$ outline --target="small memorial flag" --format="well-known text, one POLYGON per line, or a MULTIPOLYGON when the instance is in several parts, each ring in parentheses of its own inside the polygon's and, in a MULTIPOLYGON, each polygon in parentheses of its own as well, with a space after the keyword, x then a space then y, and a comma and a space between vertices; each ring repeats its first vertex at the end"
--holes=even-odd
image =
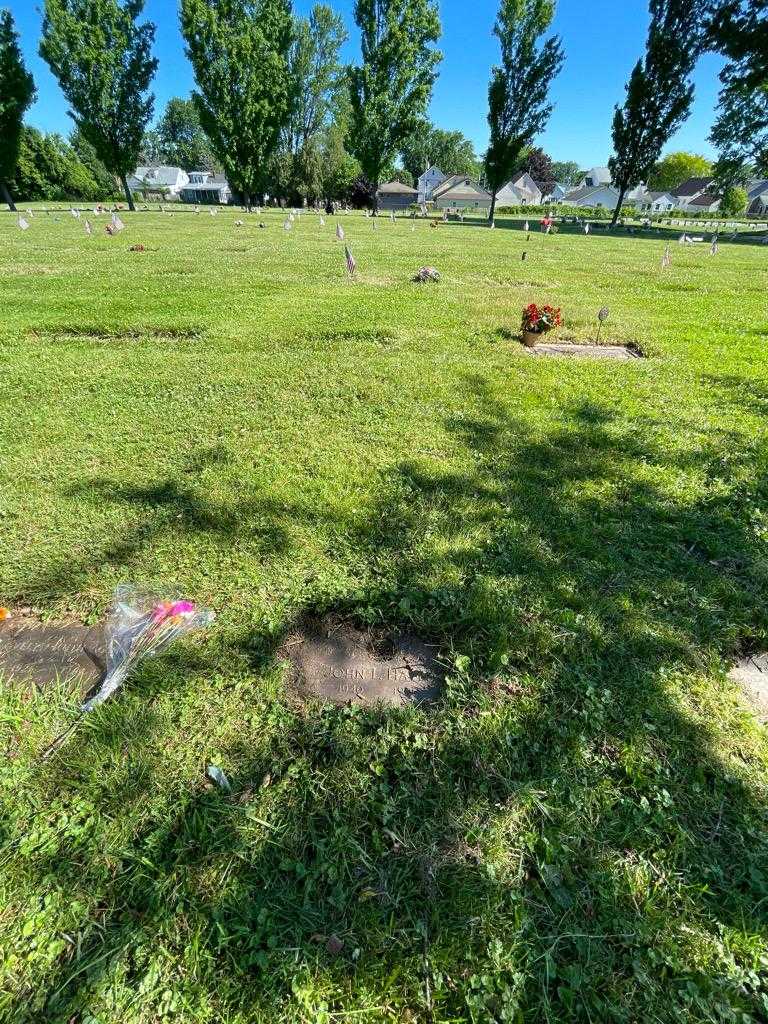
POLYGON ((29 224, 27 220, 23 217, 19 215, 18 222, 18 226, 20 229, 25 231, 29 228, 29 224))
POLYGON ((586 222, 584 228, 584 235, 588 235, 590 231, 590 226, 589 222, 586 222))
POLYGON ((92 232, 92 228, 90 223, 88 219, 85 219, 84 223, 84 227, 86 235, 91 237, 92 232))
POLYGON ((710 252, 710 255, 714 256, 718 254, 719 248, 718 235, 719 234, 715 233, 712 240, 710 252))
POLYGON ((320 215, 319 221, 319 225, 322 227, 326 226, 325 225, 325 219, 321 216, 320 215))
POLYGON ((529 221, 527 220, 526 219, 524 226, 524 230, 526 233, 530 231, 529 221))
POLYGON ((336 235, 337 239, 343 241, 345 236, 344 231, 341 225, 337 221, 336 231, 336 235))
POLYGON ((395 216, 394 211, 391 211, 390 214, 390 218, 392 223, 395 223, 395 216))
POLYGON ((350 277, 353 277, 356 271, 356 262, 348 246, 345 243, 345 256, 348 273, 350 277))
POLYGON ((670 248, 668 244, 665 248, 661 264, 661 269, 667 269, 671 264, 671 259, 670 248))

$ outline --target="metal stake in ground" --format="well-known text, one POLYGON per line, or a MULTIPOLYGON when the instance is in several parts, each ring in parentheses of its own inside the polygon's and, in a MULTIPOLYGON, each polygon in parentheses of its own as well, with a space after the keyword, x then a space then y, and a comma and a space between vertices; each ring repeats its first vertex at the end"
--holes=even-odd
POLYGON ((604 322, 608 318, 609 314, 609 308, 606 306, 602 306, 597 315, 599 323, 598 326, 597 339, 596 339, 599 343, 602 326, 604 322))

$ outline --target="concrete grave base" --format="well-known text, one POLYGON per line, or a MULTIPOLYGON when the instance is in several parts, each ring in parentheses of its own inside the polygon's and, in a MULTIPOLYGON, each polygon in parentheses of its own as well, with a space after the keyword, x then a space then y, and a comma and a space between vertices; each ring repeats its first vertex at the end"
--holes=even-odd
POLYGON ((574 358, 595 359, 632 360, 642 358, 638 352, 625 346, 617 345, 578 344, 572 343, 540 343, 533 347, 524 349, 528 354, 536 356, 560 356, 574 358))

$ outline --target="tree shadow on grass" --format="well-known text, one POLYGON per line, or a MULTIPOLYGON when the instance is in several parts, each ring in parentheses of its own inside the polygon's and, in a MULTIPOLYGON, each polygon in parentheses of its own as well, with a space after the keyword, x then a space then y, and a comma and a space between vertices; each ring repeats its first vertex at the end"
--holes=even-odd
MULTIPOLYGON (((756 756, 747 731, 720 736, 711 691, 701 684, 737 646, 765 641, 766 566, 739 488, 743 478, 764 499, 768 489, 758 450, 724 454, 720 437, 703 441, 697 451, 671 445, 662 424, 628 422, 601 404, 579 403, 545 433, 515 417, 474 378, 466 383, 474 412, 446 423, 462 454, 451 470, 407 461, 392 471, 366 523, 349 533, 370 572, 355 606, 453 645, 459 654, 443 705, 430 714, 411 710, 295 709, 270 690, 258 728, 248 729, 221 754, 235 791, 176 790, 118 853, 109 872, 90 868, 86 858, 36 857, 26 866, 62 892, 87 883, 98 896, 98 920, 84 920, 76 951, 15 1007, 16 1020, 58 1019, 99 1006, 106 979, 142 993, 151 1012, 160 1012, 169 985, 193 1020, 321 1020, 323 1013, 369 1008, 369 1019, 456 1021, 554 1020, 663 1021, 762 1019, 767 992, 759 969, 768 893, 765 803, 749 775, 756 756), (156 994, 146 980, 154 961, 171 965, 156 994), (336 954, 329 934, 345 943, 336 954)), ((110 751, 117 705, 90 732, 82 767, 110 751)), ((104 816, 118 815, 142 793, 128 778, 118 793, 102 793, 104 816)), ((38 784, 52 794, 78 793, 78 783, 56 768, 38 784)), ((267 661, 277 644, 265 636, 255 643, 267 661)), ((723 713, 738 721, 723 691, 723 713)))

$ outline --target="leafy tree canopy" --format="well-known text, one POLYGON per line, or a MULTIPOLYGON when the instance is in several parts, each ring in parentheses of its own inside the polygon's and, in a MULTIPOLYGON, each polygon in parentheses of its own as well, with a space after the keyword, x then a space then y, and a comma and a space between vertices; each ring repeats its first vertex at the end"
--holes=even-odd
POLYGON ((18 38, 10 11, 3 9, 0 13, 0 185, 4 199, 11 209, 15 208, 8 186, 15 171, 19 152, 24 114, 34 100, 35 88, 31 74, 26 70, 18 43, 18 38))
POLYGON ((292 99, 292 87, 289 74, 288 55, 293 33, 293 22, 288 0, 216 0, 181 0, 181 27, 198 88, 193 95, 202 126, 233 188, 243 193, 248 206, 253 195, 263 189, 269 162, 289 121, 292 99))
POLYGON ((448 131, 437 128, 428 120, 424 120, 420 126, 405 140, 400 149, 400 153, 404 168, 408 170, 414 182, 431 165, 437 166, 446 174, 464 174, 475 177, 480 176, 481 164, 474 150, 472 142, 459 131, 448 131))
POLYGON ((650 190, 660 192, 668 191, 673 192, 675 188, 691 177, 706 177, 712 173, 712 164, 708 159, 701 155, 680 151, 667 154, 654 164, 647 180, 647 186, 650 190))
POLYGON ((351 68, 349 74, 352 121, 349 144, 375 191, 382 179, 382 172, 421 123, 437 74, 437 66, 442 55, 432 47, 440 36, 440 23, 434 0, 355 0, 355 21, 361 31, 362 64, 351 68))
POLYGON ((608 160, 613 182, 620 193, 613 216, 616 223, 627 191, 649 179, 664 145, 688 116, 693 97, 693 87, 688 80, 700 50, 697 41, 701 34, 701 19, 696 7, 687 0, 651 0, 651 20, 644 57, 635 65, 626 88, 626 98, 623 106, 615 108, 612 131, 615 154, 608 160))
POLYGON ((209 140, 202 127, 196 105, 192 100, 175 97, 169 100, 156 129, 158 159, 167 165, 180 167, 187 172, 195 170, 215 171, 216 163, 209 140))
POLYGON ((571 161, 552 161, 552 173, 556 183, 573 186, 577 185, 580 179, 580 166, 577 162, 571 161))
POLYGON ((493 196, 489 217, 493 221, 495 206, 495 193, 509 179, 522 155, 546 125, 552 110, 548 97, 550 83, 560 70, 564 59, 560 42, 556 35, 540 42, 541 37, 551 24, 554 14, 554 3, 550 0, 502 0, 494 30, 501 47, 501 63, 492 69, 489 90, 489 114, 490 140, 486 158, 486 179, 493 196))
POLYGON ((153 111, 154 97, 147 91, 158 64, 151 54, 156 27, 150 22, 138 24, 145 0, 46 0, 40 52, 51 68, 71 106, 70 114, 105 166, 121 179, 130 208, 134 208, 126 177, 136 168, 144 131, 153 111))

